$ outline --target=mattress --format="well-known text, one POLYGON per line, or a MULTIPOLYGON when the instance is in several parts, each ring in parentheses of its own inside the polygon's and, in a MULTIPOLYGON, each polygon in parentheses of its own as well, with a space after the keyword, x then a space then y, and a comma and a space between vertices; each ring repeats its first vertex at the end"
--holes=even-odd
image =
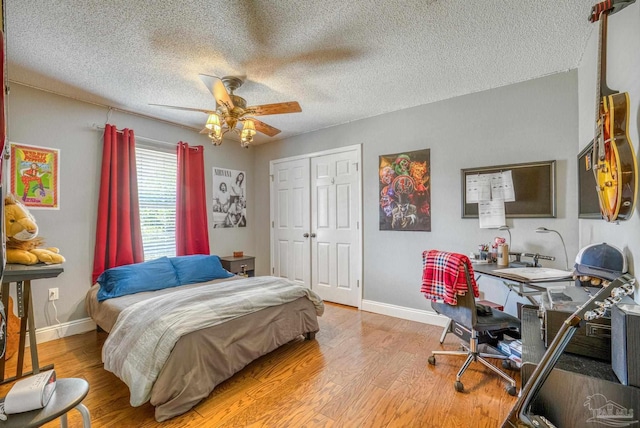
MULTIPOLYGON (((253 361, 301 335, 319 331, 315 306, 311 301, 304 297, 285 304, 269 307, 215 326, 196 331, 183 336, 177 342, 152 388, 150 401, 155 407, 155 418, 159 421, 163 421, 186 412, 211 393, 214 388, 253 361)), ((145 292, 111 299, 98 303, 96 296, 99 287, 95 284, 87 294, 85 301, 86 310, 99 327, 108 332, 112 329, 120 312, 129 305, 157 295, 170 293, 176 290, 200 286, 203 284, 193 284, 152 292, 145 292)), ((216 282, 234 280, 237 276, 229 279, 212 281, 216 282)))

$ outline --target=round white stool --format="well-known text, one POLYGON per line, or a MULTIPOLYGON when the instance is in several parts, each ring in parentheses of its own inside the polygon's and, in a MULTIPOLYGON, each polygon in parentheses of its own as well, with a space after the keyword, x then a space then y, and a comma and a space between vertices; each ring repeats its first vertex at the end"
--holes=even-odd
POLYGON ((89 385, 86 380, 77 378, 63 378, 57 379, 55 390, 46 406, 43 408, 21 413, 6 415, 8 420, 4 421, 0 420, 0 428, 27 428, 38 427, 59 417, 62 428, 67 428, 67 412, 74 408, 78 410, 81 414, 83 419, 83 428, 91 428, 90 414, 88 410, 82 403, 89 390, 89 385))

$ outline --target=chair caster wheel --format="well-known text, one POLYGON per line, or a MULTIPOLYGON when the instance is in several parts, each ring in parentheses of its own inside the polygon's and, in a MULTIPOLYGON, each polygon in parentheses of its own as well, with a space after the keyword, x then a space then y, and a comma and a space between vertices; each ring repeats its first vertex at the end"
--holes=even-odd
POLYGON ((457 392, 462 392, 464 391, 464 387, 462 383, 460 381, 456 381, 454 384, 454 387, 457 392))
POLYGON ((502 360, 502 368, 505 369, 510 370, 512 368, 509 360, 502 360))
POLYGON ((436 365, 436 361, 435 356, 434 357, 433 355, 428 358, 428 362, 430 365, 434 365, 434 366, 436 365))
POLYGON ((515 386, 509 386, 507 389, 508 394, 512 396, 516 396, 517 395, 517 391, 515 386))

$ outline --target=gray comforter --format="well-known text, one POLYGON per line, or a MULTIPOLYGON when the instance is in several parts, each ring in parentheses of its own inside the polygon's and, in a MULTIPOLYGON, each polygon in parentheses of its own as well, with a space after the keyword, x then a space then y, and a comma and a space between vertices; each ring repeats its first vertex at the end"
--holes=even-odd
MULTIPOLYGON (((287 307, 291 301, 305 300, 313 302, 316 314, 322 314, 323 306, 321 299, 314 293, 285 279, 272 277, 259 277, 214 283, 176 291, 164 295, 149 297, 126 308, 121 312, 103 348, 103 358, 106 369, 112 371, 130 387, 132 405, 141 405, 150 398, 155 406, 166 404, 171 409, 169 414, 156 410, 156 419, 162 420, 187 410, 216 385, 198 386, 197 399, 186 387, 181 389, 178 396, 158 398, 160 391, 152 392, 154 382, 167 368, 165 363, 177 342, 183 336, 192 336, 191 332, 208 331, 212 327, 227 321, 245 318, 249 315, 270 307, 287 307)), ((248 358, 241 358, 242 366, 225 368, 220 376, 214 377, 217 383, 232 374, 248 362, 248 358)), ((274 348, 271 344, 260 351, 260 355, 274 348)), ((278 339, 279 345, 287 338, 278 339)), ((309 325, 305 315, 304 325, 309 325)), ((296 329, 299 321, 295 320, 296 329)))

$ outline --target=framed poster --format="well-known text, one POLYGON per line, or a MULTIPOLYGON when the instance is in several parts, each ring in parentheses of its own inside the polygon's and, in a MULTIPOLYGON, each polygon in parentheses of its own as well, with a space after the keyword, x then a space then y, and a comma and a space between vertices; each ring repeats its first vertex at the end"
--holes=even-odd
POLYGON ((578 154, 578 204, 579 209, 578 218, 602 219, 598 196, 596 190, 596 182, 592 168, 593 164, 592 162, 593 140, 578 154))
POLYGON ((380 230, 419 231, 431 231, 430 194, 430 149, 419 150, 379 156, 379 208, 380 230))
POLYGON ((51 209, 59 209, 59 162, 60 150, 14 143, 10 143, 10 186, 9 191, 22 201, 24 205, 30 208, 51 209))
POLYGON ((229 169, 213 167, 213 228, 228 227, 246 227, 246 175, 244 171, 233 170, 229 169))
POLYGON ((467 201, 466 184, 470 176, 477 175, 493 174, 505 171, 511 171, 513 190, 515 194, 515 201, 505 203, 505 215, 509 218, 537 218, 556 217, 555 161, 534 162, 464 169, 461 170, 462 200, 462 218, 478 218, 478 204, 467 201))

